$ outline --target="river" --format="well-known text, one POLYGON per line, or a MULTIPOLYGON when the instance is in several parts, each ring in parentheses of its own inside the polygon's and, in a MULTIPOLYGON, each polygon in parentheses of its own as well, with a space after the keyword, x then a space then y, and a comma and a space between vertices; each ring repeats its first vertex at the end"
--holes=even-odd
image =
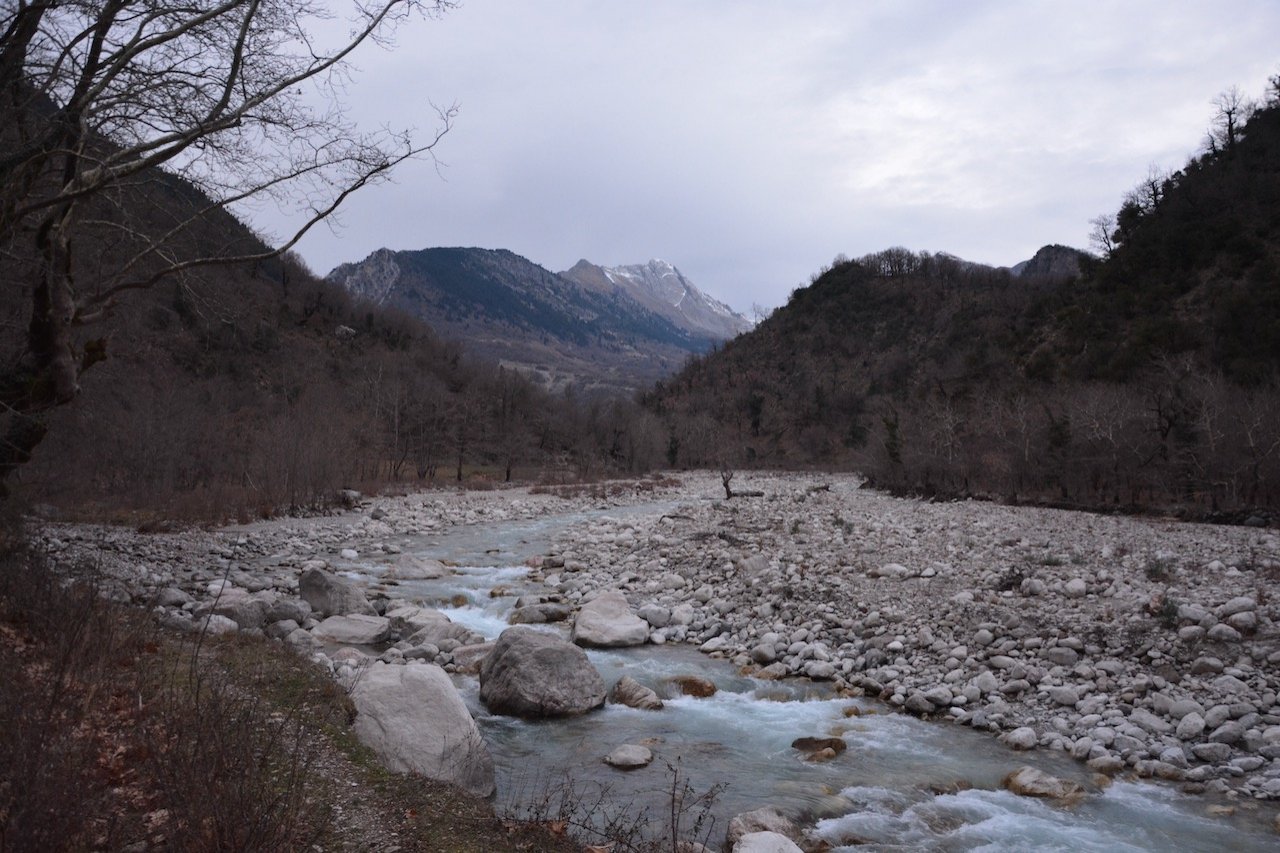
MULTIPOLYGON (((582 804, 603 801, 634 814, 646 808, 658 823, 667 821, 673 781, 695 793, 715 792, 706 814, 714 820, 709 845, 718 846, 730 816, 767 804, 811 827, 837 850, 881 850, 1244 851, 1277 849, 1269 810, 1238 802, 1234 815, 1210 815, 1210 799, 1183 794, 1170 784, 1119 780, 1101 787, 1083 764, 1050 752, 1014 753, 990 736, 948 723, 923 721, 894 711, 876 700, 840 698, 823 685, 802 680, 770 682, 740 676, 729 663, 702 655, 691 646, 649 645, 625 650, 587 652, 609 686, 625 674, 656 690, 667 702, 662 711, 642 711, 610 704, 598 712, 567 720, 527 721, 490 714, 479 701, 476 677, 454 677, 496 760, 499 808, 526 815, 570 779, 582 804), (1003 776, 1024 763, 1084 785, 1089 794, 1073 808, 1013 795, 1000 787, 1003 776), (849 749, 827 762, 809 763, 790 743, 801 736, 842 736, 849 749), (626 742, 650 745, 656 760, 646 768, 624 773, 603 764, 602 757, 626 742), (680 696, 671 679, 684 675, 701 675, 717 684, 716 694, 704 699, 680 696)), ((457 567, 454 575, 435 581, 405 581, 380 587, 392 597, 425 601, 492 640, 507 626, 506 615, 520 593, 546 591, 522 563, 531 556, 546 553, 557 533, 594 518, 670 511, 670 502, 455 528, 442 533, 405 538, 398 543, 408 553, 446 560, 457 567)), ((379 568, 354 562, 341 568, 374 586, 380 586, 379 568)), ((683 820, 691 823, 699 810, 692 808, 683 820)), ((600 809, 586 820, 602 820, 600 809)))

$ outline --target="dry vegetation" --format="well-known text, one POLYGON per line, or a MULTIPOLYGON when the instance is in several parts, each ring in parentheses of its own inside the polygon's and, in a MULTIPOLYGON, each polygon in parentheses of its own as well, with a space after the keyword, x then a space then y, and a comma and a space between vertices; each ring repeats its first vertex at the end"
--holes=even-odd
POLYGON ((54 570, 44 555, 28 549, 11 531, 0 557, 0 661, 7 675, 0 689, 0 850, 299 850, 384 849, 393 845, 408 851, 575 850, 560 826, 499 821, 488 803, 418 777, 387 773, 348 730, 353 710, 345 694, 318 668, 261 638, 204 639, 164 633, 139 610, 106 602, 94 591, 92 566, 54 570))

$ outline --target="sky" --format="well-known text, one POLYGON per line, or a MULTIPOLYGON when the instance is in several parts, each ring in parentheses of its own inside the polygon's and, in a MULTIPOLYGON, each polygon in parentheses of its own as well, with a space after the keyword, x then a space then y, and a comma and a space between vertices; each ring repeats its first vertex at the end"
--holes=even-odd
MULTIPOLYGON (((1114 210, 1152 166, 1175 170, 1199 150, 1212 117, 1212 98, 1232 85, 1257 98, 1280 67, 1280 3, 1275 0, 1107 0, 926 0, 770 2, 751 0, 554 1, 467 0, 438 19, 409 21, 388 50, 374 46, 358 54, 346 101, 360 124, 434 132, 437 107, 458 106, 456 121, 430 158, 400 165, 393 182, 364 189, 348 201, 335 228, 317 227, 297 248, 319 274, 383 247, 405 251, 445 245, 509 249, 557 272, 584 258, 604 266, 667 259, 703 290, 743 312, 777 306, 838 253, 855 257, 892 246, 949 253, 992 265, 1013 265, 1049 242, 1088 248, 1089 219, 1114 210)), ((270 211, 256 211, 254 225, 278 235, 286 224, 270 211)))

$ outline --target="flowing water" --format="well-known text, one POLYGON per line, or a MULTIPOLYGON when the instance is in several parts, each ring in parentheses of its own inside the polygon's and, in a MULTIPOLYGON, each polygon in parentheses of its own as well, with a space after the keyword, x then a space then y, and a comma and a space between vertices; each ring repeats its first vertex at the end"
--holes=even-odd
MULTIPOLYGON (((459 676, 456 680, 494 756, 500 803, 518 812, 530 808, 569 777, 587 802, 606 791, 610 803, 667 817, 674 780, 698 793, 715 790, 713 844, 718 842, 731 815, 768 804, 811 825, 838 850, 865 850, 1260 851, 1280 848, 1270 824, 1275 809, 1242 802, 1233 816, 1209 816, 1209 801, 1164 784, 1119 781, 1100 789, 1084 766, 1064 756, 1042 752, 1014 754, 990 736, 946 723, 927 722, 893 712, 877 701, 838 698, 822 685, 804 681, 768 682, 740 676, 728 663, 703 656, 690 646, 649 646, 587 653, 609 686, 625 674, 660 693, 667 705, 658 713, 609 704, 597 712, 569 720, 529 721, 490 714, 479 701, 477 678, 459 676), (1072 808, 1017 796, 1000 788, 1004 774, 1024 763, 1085 785, 1089 795, 1072 808), (842 736, 849 749, 827 762, 809 763, 790 743, 802 736, 842 736), (647 768, 622 773, 601 761, 616 745, 643 742, 656 758, 647 768), (671 680, 689 674, 710 679, 719 688, 712 697, 682 697, 671 680)), ((492 639, 507 627, 506 615, 519 594, 544 590, 530 579, 522 560, 546 551, 553 536, 568 525, 606 514, 602 511, 462 528, 399 542, 405 551, 457 563, 454 575, 434 581, 405 581, 385 589, 389 595, 434 603, 453 619, 492 639)), ((381 571, 368 565, 350 564, 345 570, 377 585, 381 571)), ((661 512, 670 506, 653 504, 629 510, 607 510, 615 518, 631 512, 661 512)), ((539 626, 564 633, 564 626, 539 626)))

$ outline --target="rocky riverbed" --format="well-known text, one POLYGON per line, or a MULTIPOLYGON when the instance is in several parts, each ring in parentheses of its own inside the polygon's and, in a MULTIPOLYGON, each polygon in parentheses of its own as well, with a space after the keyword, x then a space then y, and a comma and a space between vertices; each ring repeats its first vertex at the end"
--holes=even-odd
MULTIPOLYGON (((763 497, 691 501, 656 517, 618 521, 600 519, 565 533, 555 562, 564 568, 546 580, 572 602, 600 587, 621 588, 652 627, 652 642, 692 642, 764 677, 806 676, 880 697, 905 711, 991 731, 1013 748, 1065 750, 1099 772, 1178 780, 1189 790, 1280 800, 1280 535, 1265 529, 1207 526, 970 502, 926 503, 861 490, 855 477, 758 475, 748 482, 763 497)), ((686 477, 688 493, 714 499, 721 483, 710 475, 686 477)))
MULTIPOLYGON (((1280 801, 1280 604, 1274 600, 1280 572, 1280 538, 1274 530, 1207 526, 975 503, 922 503, 863 490, 852 475, 740 475, 733 485, 763 494, 726 500, 717 474, 681 474, 679 486, 643 483, 569 496, 514 491, 425 494, 363 501, 352 513, 334 517, 273 521, 222 530, 145 534, 119 528, 47 524, 40 533, 52 553, 90 568, 111 596, 151 607, 163 622, 185 630, 260 632, 315 656, 341 678, 352 679, 376 657, 385 665, 433 663, 452 673, 478 672, 494 644, 432 608, 448 602, 402 601, 414 582, 454 571, 422 554, 446 531, 555 516, 579 517, 533 567, 542 592, 517 601, 512 622, 572 621, 583 604, 592 604, 573 632, 583 645, 692 644, 758 678, 807 677, 849 694, 881 698, 907 713, 991 732, 1015 749, 1064 750, 1101 774, 1155 777, 1222 797, 1280 801)), ((492 788, 482 755, 473 763, 448 754, 463 786, 483 794, 492 788)), ((469 719, 437 737, 441 750, 475 741, 469 719)), ((365 687, 387 682, 402 690, 404 678, 367 678, 365 687)), ((366 696, 369 719, 380 719, 375 699, 366 696)))

